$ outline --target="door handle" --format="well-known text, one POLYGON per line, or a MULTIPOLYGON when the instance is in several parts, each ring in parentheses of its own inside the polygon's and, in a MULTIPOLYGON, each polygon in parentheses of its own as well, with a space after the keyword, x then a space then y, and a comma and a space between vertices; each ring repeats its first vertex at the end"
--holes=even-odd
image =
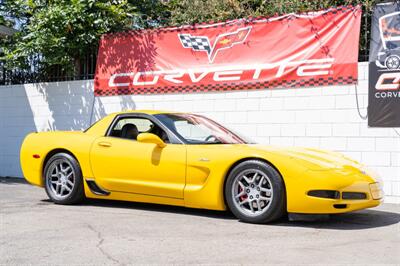
POLYGON ((99 142, 98 145, 104 147, 110 147, 113 145, 109 142, 99 142))

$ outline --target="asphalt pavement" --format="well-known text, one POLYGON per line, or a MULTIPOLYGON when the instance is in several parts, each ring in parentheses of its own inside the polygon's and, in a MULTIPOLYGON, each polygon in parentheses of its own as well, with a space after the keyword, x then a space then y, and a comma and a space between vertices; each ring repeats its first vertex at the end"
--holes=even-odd
POLYGON ((222 212, 147 204, 114 201, 88 200, 80 205, 70 206, 56 205, 49 201, 44 190, 13 179, 1 179, 0 180, 0 265, 117 265, 140 264, 305 264, 358 264, 362 265, 379 264, 387 264, 400 265, 400 205, 384 204, 377 208, 347 214, 331 216, 329 220, 309 222, 290 222, 286 219, 273 224, 257 225, 240 222, 228 212, 222 212))

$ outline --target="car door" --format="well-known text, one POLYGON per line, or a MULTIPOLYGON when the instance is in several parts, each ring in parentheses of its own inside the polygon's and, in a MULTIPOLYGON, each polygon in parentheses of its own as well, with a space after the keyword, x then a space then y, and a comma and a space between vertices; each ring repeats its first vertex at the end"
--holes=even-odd
POLYGON ((132 116, 119 117, 114 121, 106 136, 99 138, 93 143, 90 156, 92 168, 95 177, 96 183, 106 190, 159 196, 177 198, 182 199, 185 184, 186 164, 186 148, 184 144, 178 144, 168 143, 168 135, 157 123, 149 117, 132 116), (165 147, 161 148, 155 144, 149 143, 143 143, 136 141, 135 136, 127 138, 121 135, 124 128, 127 124, 131 124, 135 125, 139 133, 147 132, 161 134, 168 144, 165 147))

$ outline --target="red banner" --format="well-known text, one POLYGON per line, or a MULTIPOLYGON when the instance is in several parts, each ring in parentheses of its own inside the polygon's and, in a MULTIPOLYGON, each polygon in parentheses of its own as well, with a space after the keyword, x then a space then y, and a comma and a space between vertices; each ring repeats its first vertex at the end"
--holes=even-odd
POLYGON ((353 84, 357 82, 358 49, 361 15, 361 7, 343 7, 305 14, 289 14, 281 17, 261 18, 250 20, 241 19, 220 23, 134 31, 104 35, 100 42, 95 79, 95 96, 130 94, 145 94, 183 92, 222 91, 273 88, 300 87, 353 84))

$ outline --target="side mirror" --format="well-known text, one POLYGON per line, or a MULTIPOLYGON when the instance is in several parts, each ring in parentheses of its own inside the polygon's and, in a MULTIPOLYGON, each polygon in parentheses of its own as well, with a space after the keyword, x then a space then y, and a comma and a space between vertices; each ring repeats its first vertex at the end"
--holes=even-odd
POLYGON ((156 135, 151 133, 141 133, 137 136, 137 140, 138 142, 147 143, 151 143, 155 144, 161 148, 163 148, 166 146, 165 142, 156 135))

